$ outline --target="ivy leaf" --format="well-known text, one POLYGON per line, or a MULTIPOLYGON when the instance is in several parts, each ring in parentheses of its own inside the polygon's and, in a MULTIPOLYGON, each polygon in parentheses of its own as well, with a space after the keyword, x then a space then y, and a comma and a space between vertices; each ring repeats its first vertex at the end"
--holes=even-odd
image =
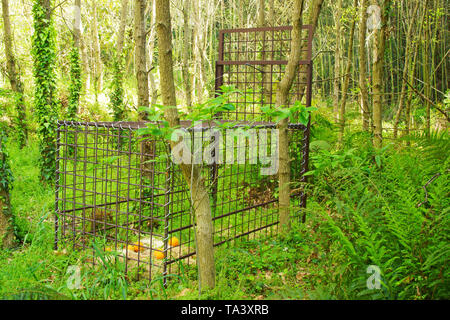
POLYGON ((224 105, 223 108, 228 111, 233 111, 235 110, 235 106, 232 104, 228 103, 224 105))

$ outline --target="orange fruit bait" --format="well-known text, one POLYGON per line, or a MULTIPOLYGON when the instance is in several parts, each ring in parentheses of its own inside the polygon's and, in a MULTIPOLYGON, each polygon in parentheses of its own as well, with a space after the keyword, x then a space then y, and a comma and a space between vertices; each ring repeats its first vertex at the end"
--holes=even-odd
POLYGON ((179 239, 175 237, 173 237, 169 240, 168 244, 172 247, 178 246, 179 244, 179 239))
POLYGON ((106 247, 105 250, 107 252, 111 252, 112 251, 111 247, 106 247))
POLYGON ((134 252, 144 251, 143 244, 142 242, 136 242, 133 247, 134 252))
POLYGON ((160 260, 164 259, 164 253, 160 251, 154 251, 153 254, 156 259, 160 260))

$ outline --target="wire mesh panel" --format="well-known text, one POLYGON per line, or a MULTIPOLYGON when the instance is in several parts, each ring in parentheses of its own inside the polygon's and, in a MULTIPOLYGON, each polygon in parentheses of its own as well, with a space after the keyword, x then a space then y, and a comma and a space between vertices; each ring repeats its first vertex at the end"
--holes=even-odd
MULTIPOLYGON (((261 108, 266 105, 273 105, 278 84, 284 74, 290 51, 292 27, 273 27, 221 30, 219 34, 219 58, 216 64, 216 91, 223 85, 232 86, 245 94, 236 93, 229 101, 236 106, 236 110, 221 114, 221 119, 239 120, 248 121, 258 119, 269 121, 274 120, 265 116, 261 108)), ((302 31, 301 51, 302 56, 296 77, 289 93, 288 106, 297 100, 302 100, 306 92, 306 105, 310 106, 311 75, 312 26, 304 25, 302 31)))
MULTIPOLYGON (((143 141, 139 140, 135 131, 140 124, 85 123, 63 121, 58 124, 58 140, 56 212, 57 213, 56 238, 58 242, 70 243, 73 249, 90 249, 118 253, 118 258, 125 262, 125 268, 134 267, 138 272, 152 274, 152 268, 163 270, 164 266, 157 258, 156 251, 163 251, 164 245, 166 196, 168 188, 167 170, 170 165, 167 160, 159 160, 156 155, 166 153, 165 146, 162 142, 150 137, 143 141)), ((94 264, 102 261, 92 258, 94 264)), ((93 252, 93 257, 98 255, 93 252)))
MULTIPOLYGON (((278 217, 277 191, 278 185, 277 169, 278 159, 278 133, 274 123, 258 124, 250 129, 242 123, 230 129, 223 130, 204 124, 204 127, 196 128, 189 132, 191 136, 197 135, 203 147, 197 150, 192 150, 192 154, 201 154, 202 172, 209 192, 214 228, 214 245, 217 246, 235 240, 250 240, 269 236, 277 233, 278 217), (204 153, 211 151, 210 145, 215 145, 214 163, 209 165, 204 153), (211 136, 215 136, 214 142, 211 142, 211 136)), ((195 247, 194 228, 195 224, 188 186, 181 173, 179 167, 174 166, 170 174, 172 181, 171 198, 169 204, 168 237, 180 239, 181 246, 174 247, 168 246, 168 273, 180 268, 171 268, 183 258, 188 265, 194 261, 195 247)), ((289 125, 290 131, 293 138, 292 142, 300 145, 305 127, 300 125, 289 125)), ((294 206, 299 208, 293 215, 300 218, 301 194, 293 193, 292 197, 294 206)), ((300 177, 292 171, 294 181, 300 182, 300 177)))

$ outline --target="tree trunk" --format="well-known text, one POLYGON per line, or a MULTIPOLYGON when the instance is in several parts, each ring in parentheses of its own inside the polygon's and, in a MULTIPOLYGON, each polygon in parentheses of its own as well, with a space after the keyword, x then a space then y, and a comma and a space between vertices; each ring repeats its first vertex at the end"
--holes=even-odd
POLYGON ((361 95, 361 105, 363 128, 364 131, 369 131, 370 120, 369 99, 368 85, 367 76, 367 57, 365 45, 366 38, 367 20, 367 10, 368 4, 367 0, 361 0, 360 7, 359 41, 359 84, 361 95))
MULTIPOLYGON (((386 34, 386 10, 390 0, 379 0, 381 9, 380 16, 380 26, 374 30, 373 65, 373 120, 374 132, 373 143, 376 148, 382 148, 382 113, 383 75, 384 57, 386 34)), ((378 4, 376 0, 374 4, 378 4)))
POLYGON ((334 76, 333 109, 333 113, 335 117, 335 122, 338 123, 339 121, 339 113, 340 87, 341 77, 340 79, 341 67, 341 24, 342 0, 338 0, 336 9, 334 17, 335 22, 336 40, 336 44, 334 58, 335 56, 334 67, 334 76))
MULTIPOLYGON (((82 72, 82 91, 83 93, 87 92, 90 88, 91 72, 89 63, 88 50, 88 49, 85 42, 86 42, 85 36, 86 35, 81 32, 83 30, 80 30, 80 50, 81 54, 82 72)), ((80 98, 80 113, 84 113, 84 96, 86 96, 82 94, 80 98)), ((82 5, 80 2, 80 15, 83 16, 82 9, 82 5)))
MULTIPOLYGON (((14 244, 15 237, 14 234, 14 228, 13 217, 10 202, 10 195, 9 193, 10 187, 9 183, 10 181, 8 160, 4 151, 4 147, 5 139, 3 135, 4 133, 0 131, 0 179, 2 180, 0 183, 0 250, 5 249, 11 248, 14 244)), ((0 130, 4 130, 1 127, 0 130)))
MULTIPOLYGON (((81 34, 80 41, 81 57, 82 65, 83 83, 83 87, 82 91, 85 93, 86 92, 90 89, 91 77, 90 78, 91 72, 90 66, 89 64, 88 51, 87 47, 85 43, 85 38, 83 34, 81 34)), ((82 94, 81 101, 81 107, 80 112, 84 114, 84 109, 83 96, 82 94)))
POLYGON ((24 88, 20 76, 16 70, 16 61, 13 52, 13 35, 11 29, 9 9, 9 5, 8 0, 2 0, 2 9, 4 29, 5 53, 6 56, 7 72, 12 91, 16 94, 15 101, 17 114, 15 123, 18 134, 20 148, 22 148, 26 145, 28 133, 26 125, 26 117, 24 97, 24 88))
POLYGON ((154 76, 151 70, 153 65, 153 60, 155 43, 156 31, 154 26, 155 22, 155 1, 152 1, 151 8, 150 32, 147 43, 147 50, 146 54, 147 64, 147 69, 149 69, 148 74, 148 78, 150 89, 150 102, 151 106, 157 104, 158 92, 154 76))
MULTIPOLYGON (((340 128, 339 133, 339 143, 342 147, 344 133, 345 129, 345 111, 347 96, 347 92, 349 84, 351 67, 353 58, 353 42, 355 29, 356 19, 353 19, 350 31, 350 36, 348 44, 347 65, 344 74, 344 81, 342 89, 342 97, 340 102, 339 115, 340 128)), ((358 6, 356 0, 354 2, 354 7, 358 6)))
MULTIPOLYGON (((138 109, 138 117, 140 121, 147 121, 147 111, 138 108, 149 108, 149 95, 148 76, 146 58, 147 60, 146 45, 147 47, 146 38, 145 16, 146 8, 146 0, 135 0, 134 9, 134 28, 135 50, 135 66, 136 74, 138 99, 137 103, 138 109)), ((152 159, 150 155, 152 154, 153 145, 151 141, 146 139, 140 143, 141 153, 142 154, 141 163, 142 177, 149 182, 152 178, 152 159)))
POLYGON ((427 12, 425 16, 424 38, 423 47, 423 69, 424 91, 424 95, 428 98, 425 102, 426 110, 426 114, 425 119, 426 125, 425 132, 428 137, 430 135, 431 125, 431 105, 429 101, 431 98, 431 83, 430 70, 431 72, 430 63, 430 46, 431 30, 430 22, 431 24, 430 13, 428 12, 429 6, 429 0, 424 1, 425 8, 427 12))
MULTIPOLYGON (((424 27, 424 21, 427 11, 424 6, 422 11, 421 18, 419 21, 418 28, 419 40, 415 41, 414 48, 414 56, 411 64, 411 68, 409 72, 409 80, 408 80, 410 84, 414 84, 414 78, 416 70, 417 65, 417 61, 419 53, 419 44, 422 39, 422 31, 424 27)), ((410 91, 407 97, 406 104, 406 130, 406 134, 409 135, 412 123, 411 122, 411 104, 413 97, 414 93, 410 91)), ((410 141, 407 139, 407 145, 410 146, 410 141)), ((406 79, 402 79, 403 83, 406 79)))
POLYGON ((265 0, 258 0, 258 27, 266 26, 265 25, 265 0))
MULTIPOLYGON (((271 97, 272 96, 271 91, 271 81, 268 80, 268 76, 271 76, 270 67, 266 65, 261 65, 262 73, 261 71, 262 93, 262 103, 265 104, 270 103, 271 97)), ((265 15, 264 0, 258 0, 258 27, 266 27, 265 15)), ((265 48, 267 47, 265 33, 264 35, 263 44, 261 56, 261 60, 266 60, 266 55, 265 48)))
MULTIPOLYGON (((406 130, 405 134, 408 135, 410 134, 411 124, 411 104, 413 96, 413 92, 411 92, 407 95, 406 104, 405 116, 406 118, 406 130)), ((416 66, 417 58, 419 51, 419 43, 417 40, 414 46, 414 56, 410 67, 409 74, 409 83, 413 84, 414 82, 414 77, 416 70, 416 66)), ((410 141, 408 140, 407 139, 407 143, 408 147, 410 145, 410 141)), ((402 81, 406 81, 403 78, 402 81)))
MULTIPOLYGON (((312 24, 313 32, 312 36, 314 36, 321 10, 323 2, 323 0, 314 0, 314 2, 310 5, 308 10, 309 12, 308 16, 309 20, 308 22, 311 26, 312 24)), ((308 66, 306 65, 300 65, 300 77, 299 92, 300 92, 299 99, 301 101, 304 95, 307 82, 307 74, 308 74, 307 70, 308 66)), ((308 60, 307 53, 306 48, 307 50, 307 42, 302 42, 302 50, 306 51, 302 51, 302 60, 308 60)))
MULTIPOLYGON (((146 40, 145 17, 145 0, 135 0, 134 13, 134 26, 135 48, 136 77, 137 81, 138 103, 138 107, 149 107, 149 92, 146 59, 146 40)), ((139 120, 146 120, 146 112, 139 111, 139 120)))
POLYGON ((191 75, 189 71, 189 55, 191 47, 190 42, 191 44, 191 40, 190 15, 190 4, 188 0, 183 0, 183 11, 184 25, 183 42, 182 65, 182 70, 184 86, 185 96, 185 102, 188 110, 191 111, 192 106, 191 83, 191 75))
MULTIPOLYGON (((213 244, 213 233, 214 229, 212 219, 212 214, 208 192, 205 186, 205 182, 201 175, 200 167, 195 165, 181 164, 180 166, 184 177, 190 188, 192 205, 195 216, 196 223, 197 263, 199 270, 199 285, 200 289, 207 288, 214 288, 215 284, 215 270, 213 244)), ((172 48, 171 22, 170 17, 170 2, 167 0, 156 0, 156 26, 158 38, 160 66, 160 80, 162 100, 165 106, 176 106, 176 102, 175 87, 173 73, 172 48)), ((165 118, 169 123, 170 127, 176 127, 180 124, 177 108, 168 108, 164 111, 165 118)), ((176 146, 176 142, 171 141, 172 146, 176 146)))
POLYGON ((92 14, 93 18, 92 31, 93 44, 94 64, 94 86, 96 102, 98 98, 98 93, 102 91, 103 81, 102 76, 103 68, 101 58, 100 45, 98 29, 97 7, 96 0, 92 0, 92 14))
MULTIPOLYGON (((406 87, 407 89, 406 82, 402 79, 406 79, 408 75, 408 71, 410 70, 411 52, 412 54, 411 48, 412 34, 414 22, 409 20, 409 23, 406 38, 405 56, 403 72, 402 73, 400 94, 397 111, 395 117, 393 130, 393 134, 394 138, 397 138, 398 132, 398 126, 400 121, 400 117, 403 110, 404 104, 406 97, 406 87)), ((412 12, 412 18, 416 15, 419 7, 420 1, 417 1, 412 12)))
POLYGON ((268 18, 267 20, 269 25, 274 26, 275 26, 274 6, 274 0, 269 0, 269 5, 268 18))
POLYGON ((12 216, 11 211, 10 201, 8 192, 2 189, 0 184, 0 249, 7 249, 12 247, 14 243, 14 230, 13 225, 11 221, 12 216))
POLYGON ((33 73, 35 86, 34 101, 34 111, 39 124, 39 135, 40 159, 39 163, 41 180, 45 183, 54 183, 56 159, 55 157, 56 147, 56 118, 57 120, 55 97, 56 86, 55 65, 55 42, 53 30, 53 26, 51 4, 51 0, 42 0, 33 2, 33 17, 34 31, 32 39, 33 73))
POLYGON ((238 9, 237 13, 239 18, 238 21, 239 26, 243 28, 245 27, 244 12, 244 0, 238 0, 238 9))
POLYGON ((195 13, 194 24, 194 48, 193 46, 195 73, 194 73, 196 88, 196 92, 197 102, 202 103, 203 101, 206 77, 204 69, 205 60, 203 55, 204 49, 204 42, 206 35, 205 29, 207 29, 207 25, 202 24, 203 19, 202 16, 202 8, 200 5, 199 0, 193 0, 193 12, 195 13))
POLYGON ((74 4, 73 31, 73 46, 70 55, 70 75, 69 98, 69 104, 66 117, 70 120, 75 120, 78 112, 80 102, 80 98, 82 87, 81 73, 80 54, 81 25, 81 0, 74 0, 74 4))
POLYGON ((127 20, 128 4, 128 0, 122 0, 122 4, 120 14, 120 19, 116 42, 116 50, 114 53, 113 59, 112 78, 110 96, 110 101, 111 107, 113 111, 113 117, 114 121, 122 121, 125 119, 127 110, 125 110, 124 101, 124 91, 123 84, 124 70, 124 66, 125 58, 123 50, 124 42, 124 38, 126 30, 127 20))
POLYGON ((118 32, 117 37, 116 47, 117 49, 117 54, 120 55, 122 54, 125 33, 127 22, 127 14, 129 2, 129 0, 122 0, 122 4, 120 14, 120 20, 118 32))
POLYGON ((74 0, 74 4, 75 10, 74 8, 73 27, 73 36, 74 48, 75 46, 78 50, 80 49, 81 29, 81 0, 74 0))
MULTIPOLYGON (((279 188, 279 217, 281 234, 285 234, 290 231, 290 166, 289 143, 289 136, 288 127, 289 119, 287 118, 280 121, 278 125, 279 135, 279 188)), ((302 16, 304 0, 295 0, 294 2, 292 38, 291 43, 291 49, 287 65, 283 77, 279 83, 275 99, 275 108, 285 107, 288 101, 289 91, 296 76, 299 63, 301 59, 302 22, 302 16)))

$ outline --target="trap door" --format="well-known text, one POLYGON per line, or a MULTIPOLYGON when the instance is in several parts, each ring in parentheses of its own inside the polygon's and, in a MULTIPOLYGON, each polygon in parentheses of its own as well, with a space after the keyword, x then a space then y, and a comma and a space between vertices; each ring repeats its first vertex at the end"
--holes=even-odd
MULTIPOLYGON (((263 106, 274 106, 278 83, 284 74, 289 57, 291 43, 292 29, 290 25, 280 27, 271 27, 219 30, 219 39, 218 58, 216 65, 215 90, 218 94, 222 85, 236 87, 240 92, 231 96, 229 102, 236 106, 235 110, 222 113, 219 118, 226 120, 257 121, 273 121, 270 117, 264 116, 263 106)), ((301 59, 296 77, 289 93, 288 107, 298 100, 307 106, 311 105, 312 63, 312 25, 302 26, 301 59)))

